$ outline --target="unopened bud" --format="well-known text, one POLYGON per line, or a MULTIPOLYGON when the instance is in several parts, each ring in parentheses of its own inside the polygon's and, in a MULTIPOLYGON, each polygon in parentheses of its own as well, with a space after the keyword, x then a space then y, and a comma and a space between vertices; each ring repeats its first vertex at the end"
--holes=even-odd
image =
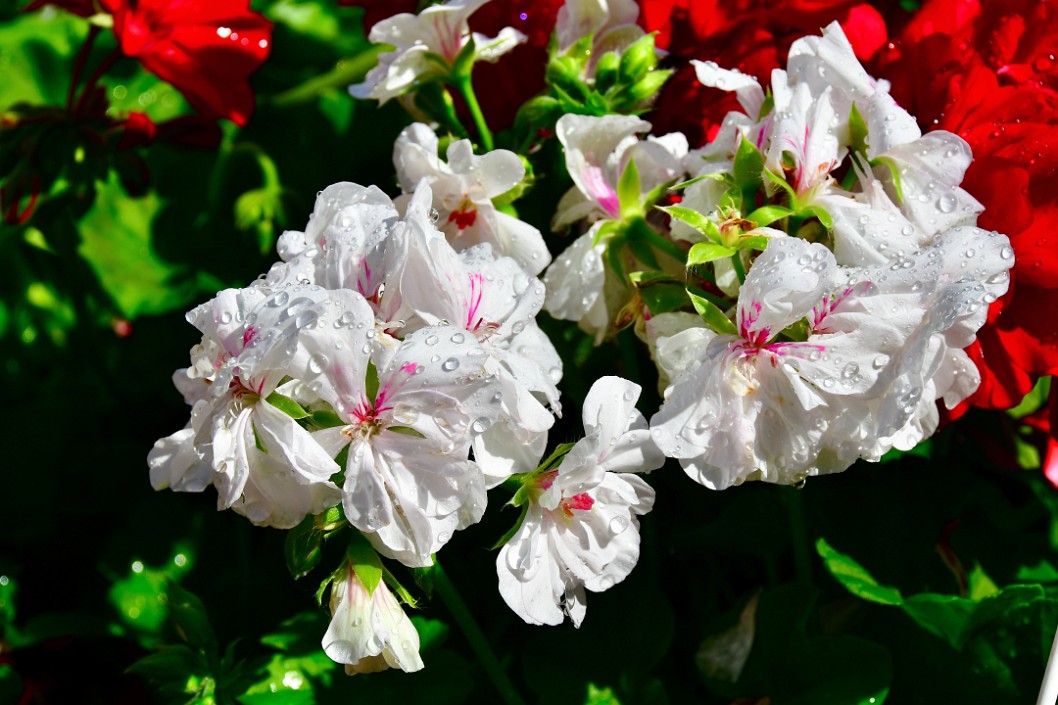
POLYGON ((595 72, 595 90, 600 93, 605 93, 616 84, 618 78, 619 66, 621 62, 621 57, 615 52, 606 52, 599 59, 596 65, 595 72))
POLYGON ((621 56, 619 67, 619 79, 622 84, 634 84, 641 79, 657 65, 657 60, 654 43, 654 34, 647 34, 629 46, 621 56))

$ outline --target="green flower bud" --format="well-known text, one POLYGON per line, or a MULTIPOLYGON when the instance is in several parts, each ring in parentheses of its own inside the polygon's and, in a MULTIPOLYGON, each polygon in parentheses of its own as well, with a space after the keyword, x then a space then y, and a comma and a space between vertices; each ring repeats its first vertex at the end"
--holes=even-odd
POLYGON ((547 65, 546 78, 548 84, 567 96, 578 102, 582 103, 588 98, 589 90, 583 80, 577 61, 567 56, 559 56, 551 60, 547 65))
POLYGON ((605 93, 616 84, 618 77, 618 72, 621 61, 621 57, 615 52, 610 51, 603 54, 599 59, 596 65, 595 80, 595 90, 601 93, 605 93))
POLYGON ((619 68, 619 81, 623 84, 635 84, 657 65, 654 41, 654 34, 647 34, 628 47, 621 56, 619 68))

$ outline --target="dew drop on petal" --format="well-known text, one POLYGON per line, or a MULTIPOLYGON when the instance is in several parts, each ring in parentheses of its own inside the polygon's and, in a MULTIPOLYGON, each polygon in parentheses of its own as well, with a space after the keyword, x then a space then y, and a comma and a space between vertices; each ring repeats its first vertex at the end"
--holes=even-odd
POLYGON ((442 369, 446 371, 452 371, 458 368, 460 362, 455 358, 450 356, 442 365, 442 369))
POLYGON ((609 531, 615 535, 622 533, 628 527, 629 523, 625 517, 621 516, 614 516, 609 523, 609 531))
POLYGON ((430 335, 424 340, 425 344, 429 346, 433 346, 437 344, 439 340, 438 336, 434 335, 430 335))

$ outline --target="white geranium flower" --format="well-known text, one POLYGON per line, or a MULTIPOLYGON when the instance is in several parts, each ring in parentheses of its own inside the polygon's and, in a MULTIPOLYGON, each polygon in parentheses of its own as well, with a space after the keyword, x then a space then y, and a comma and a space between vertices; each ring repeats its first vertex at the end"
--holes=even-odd
POLYGON ((565 52, 584 36, 592 35, 592 59, 608 51, 621 51, 643 35, 644 31, 636 23, 639 13, 638 4, 633 0, 567 0, 559 10, 556 18, 555 33, 560 54, 565 52))
POLYGON ((617 188, 621 176, 630 161, 634 159, 639 173, 641 192, 643 196, 663 183, 677 179, 683 174, 682 160, 687 154, 687 142, 683 134, 675 133, 642 141, 636 135, 650 130, 650 123, 632 116, 608 115, 600 117, 565 114, 556 123, 556 134, 564 149, 567 169, 575 187, 565 194, 559 204, 552 225, 553 229, 558 230, 579 220, 618 219, 620 215, 617 188))
POLYGON ((406 337, 394 351, 371 342, 377 337, 373 329, 352 329, 353 336, 336 332, 313 339, 317 347, 314 377, 305 377, 306 383, 334 408, 344 425, 315 432, 312 436, 334 456, 348 446, 342 500, 347 520, 366 534, 379 551, 410 566, 426 566, 454 532, 478 521, 486 507, 483 474, 468 458, 471 434, 492 425, 501 410, 492 400, 499 390, 485 366, 487 355, 475 338, 462 329, 447 325, 424 328, 406 337), (348 354, 328 356, 336 341, 348 345, 348 354), (371 382, 377 373, 377 390, 371 382))
POLYGON ((722 489, 751 478, 791 485, 811 475, 843 470, 859 457, 876 460, 890 448, 912 445, 936 428, 935 399, 954 405, 974 390, 977 378, 962 352, 983 322, 987 304, 1005 291, 1008 261, 1003 258, 1005 238, 966 227, 947 236, 945 242, 920 251, 896 264, 866 269, 842 269, 825 247, 794 238, 776 238, 752 267, 738 298, 737 335, 719 335, 696 327, 657 342, 658 363, 674 377, 661 409, 650 421, 655 440, 668 457, 678 457, 689 476, 710 488, 722 489), (807 328, 807 340, 781 339, 780 333, 802 320, 807 328))
MULTIPOLYGON (((378 22, 371 29, 369 38, 373 43, 393 45, 396 50, 379 54, 379 64, 368 73, 364 82, 350 87, 350 91, 355 97, 376 99, 383 103, 412 89, 418 83, 444 73, 446 69, 427 56, 431 54, 437 56, 450 68, 471 36, 467 22, 469 17, 489 0, 450 0, 444 3, 430 6, 417 15, 402 13, 378 22)), ((494 39, 474 32, 475 59, 493 62, 526 40, 525 35, 510 27, 505 27, 494 39)))
POLYGON ((422 669, 424 665, 419 654, 420 641, 417 631, 385 583, 380 580, 371 595, 351 565, 347 563, 331 585, 330 604, 332 618, 321 643, 326 655, 338 663, 345 664, 346 674, 369 673, 395 668, 411 673, 422 669))
POLYGON ((200 491, 212 481, 218 491, 218 508, 233 508, 258 524, 290 529, 308 514, 317 513, 337 503, 339 496, 329 477, 339 470, 332 458, 295 420, 266 400, 284 377, 295 376, 308 359, 302 340, 304 329, 317 320, 317 309, 330 297, 317 287, 307 287, 292 296, 286 289, 271 294, 262 287, 226 291, 190 312, 187 319, 203 332, 204 342, 193 350, 197 357, 184 377, 209 390, 195 401, 190 427, 158 442, 148 458, 155 489, 171 488, 186 491, 200 491))
POLYGON ((568 614, 576 627, 582 622, 586 608, 584 589, 600 593, 627 577, 639 558, 638 516, 651 510, 655 491, 634 473, 654 470, 663 464, 664 458, 651 440, 644 418, 634 407, 642 388, 632 382, 615 377, 602 377, 592 387, 584 402, 583 415, 586 436, 569 451, 558 468, 531 479, 530 505, 520 528, 496 557, 500 593, 509 606, 528 623, 557 625, 568 614))
POLYGON ((438 138, 431 128, 421 123, 416 123, 404 129, 394 145, 394 162, 402 189, 409 194, 425 179, 432 189, 433 205, 439 216, 437 226, 458 251, 482 243, 489 243, 498 254, 513 257, 528 274, 536 275, 546 267, 551 258, 540 231, 519 219, 497 210, 491 200, 511 190, 524 179, 526 169, 517 155, 507 150, 495 150, 479 156, 474 154, 469 140, 459 140, 449 144, 446 163, 438 158, 438 138))

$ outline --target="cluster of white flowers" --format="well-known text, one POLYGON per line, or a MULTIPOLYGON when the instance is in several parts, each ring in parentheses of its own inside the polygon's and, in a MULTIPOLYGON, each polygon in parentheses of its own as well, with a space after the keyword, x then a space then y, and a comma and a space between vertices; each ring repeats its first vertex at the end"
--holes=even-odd
MULTIPOLYGON (((952 407, 973 392, 980 378, 964 350, 972 342, 990 303, 1005 292, 1013 256, 1006 237, 974 227, 981 206, 959 186, 972 155, 961 138, 941 131, 922 136, 915 122, 859 64, 837 24, 792 46, 787 71, 775 70, 768 93, 750 76, 697 62, 701 83, 736 92, 744 111, 727 115, 715 141, 692 152, 682 134, 643 137, 651 123, 629 115, 563 115, 555 126, 573 186, 559 202, 551 227, 582 232, 553 262, 539 230, 496 206, 496 200, 523 186, 525 167, 517 154, 499 149, 476 155, 470 140, 451 141, 442 160, 435 128, 419 122, 404 129, 393 147, 400 196, 393 200, 376 187, 340 182, 320 192, 305 232, 285 232, 278 243, 280 261, 248 288, 225 290, 186 316, 204 337, 174 381, 193 410, 187 427, 159 441, 148 457, 153 487, 196 492, 215 486, 220 509, 231 508, 258 524, 286 529, 340 505, 345 519, 381 555, 412 567, 428 566, 456 531, 480 521, 488 491, 516 475, 514 498, 524 515, 496 557, 500 594, 530 624, 582 623, 586 591, 603 591, 626 577, 639 559, 638 518, 652 508, 655 493, 640 476, 674 457, 695 481, 717 490, 754 479, 790 484, 917 444, 938 426, 937 400, 952 407), (559 402, 562 360, 535 320, 542 306, 555 318, 574 321, 599 344, 621 327, 633 325, 655 358, 665 402, 648 421, 635 407, 641 388, 616 376, 596 380, 582 408, 585 437, 542 460, 559 402), (687 178, 679 206, 669 207, 673 186, 687 178), (649 286, 677 292, 665 300, 647 293, 649 286)), ((422 668, 416 632, 381 575, 360 575, 350 559, 330 577, 332 621, 323 647, 351 672, 422 668)), ((396 47, 355 91, 382 101, 411 90, 468 45, 467 16, 486 0, 455 0, 375 25, 370 37, 396 47)), ((633 3, 569 2, 560 13, 555 52, 591 31, 601 53, 639 38, 633 3)), ((493 59, 521 38, 508 27, 496 40, 474 39, 479 58, 493 59)))
POLYGON ((843 470, 860 458, 876 460, 892 448, 909 449, 936 430, 939 399, 951 408, 972 394, 980 379, 964 350, 985 320, 988 306, 1006 291, 1013 254, 1006 237, 974 227, 981 206, 959 186, 972 155, 962 138, 942 131, 922 136, 913 117, 894 103, 884 82, 872 79, 860 65, 836 22, 818 36, 793 43, 787 71, 775 70, 768 95, 752 77, 697 61, 700 82, 736 92, 744 111, 727 115, 715 141, 691 153, 671 135, 638 143, 633 135, 650 127, 634 118, 565 116, 558 124, 575 190, 560 205, 556 227, 583 217, 596 222, 545 273, 548 312, 577 321, 600 339, 628 321, 617 315, 639 291, 607 262, 617 261, 630 271, 649 269, 633 247, 599 232, 607 219, 627 218, 614 186, 635 158, 643 191, 686 174, 692 177, 679 208, 672 208, 671 238, 692 242, 684 281, 711 315, 643 310, 640 331, 653 349, 666 400, 650 422, 652 435, 667 457, 678 458, 689 477, 719 490, 752 479, 795 485, 809 476, 843 470), (617 258, 607 257, 619 242, 617 258))

